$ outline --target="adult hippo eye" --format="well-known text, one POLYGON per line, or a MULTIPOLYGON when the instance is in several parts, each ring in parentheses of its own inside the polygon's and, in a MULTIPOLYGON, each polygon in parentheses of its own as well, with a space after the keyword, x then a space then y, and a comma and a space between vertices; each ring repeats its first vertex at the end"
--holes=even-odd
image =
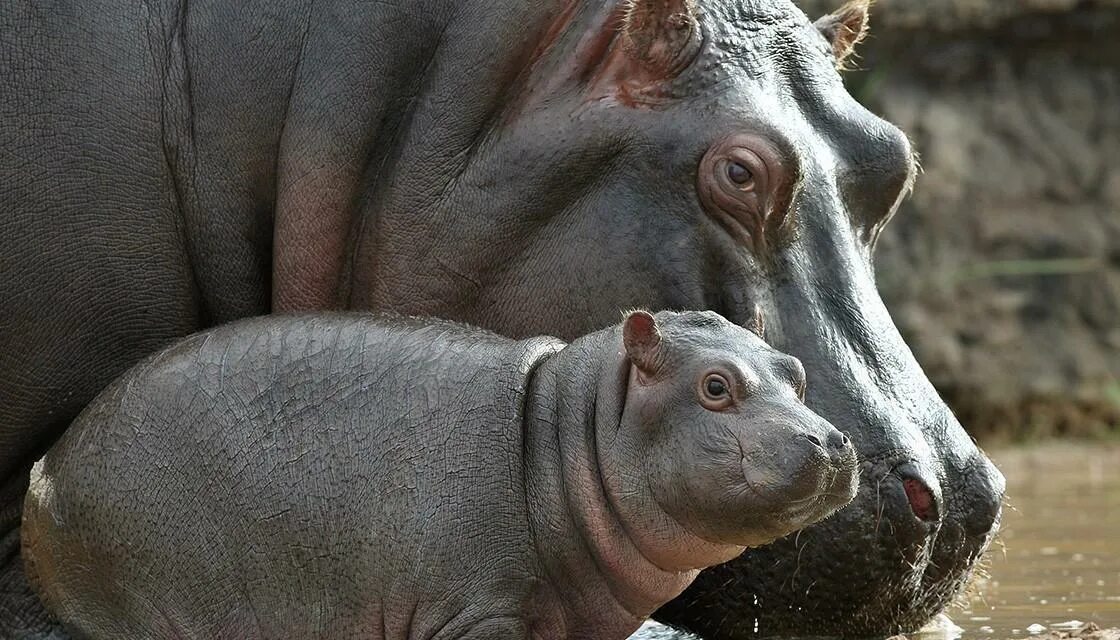
POLYGON ((754 177, 752 171, 739 162, 732 161, 727 164, 727 174, 729 179, 734 183, 738 185, 742 188, 753 189, 754 185, 754 177))
MULTIPOLYGON (((768 171, 766 164, 759 155, 750 149, 743 147, 732 147, 727 150, 727 156, 724 160, 726 179, 721 185, 723 189, 741 192, 763 192, 766 187, 768 171)), ((734 197, 744 198, 743 194, 734 197)))
POLYGON ((718 373, 709 373, 702 380, 700 386, 700 402, 705 408, 715 411, 724 410, 732 405, 733 399, 729 383, 726 377, 718 373))
POLYGON ((766 137, 752 133, 738 133, 720 140, 709 149, 701 160, 697 182, 698 195, 705 210, 730 233, 735 240, 761 254, 770 246, 785 242, 791 235, 785 224, 795 185, 798 184, 796 162, 775 143, 766 137))

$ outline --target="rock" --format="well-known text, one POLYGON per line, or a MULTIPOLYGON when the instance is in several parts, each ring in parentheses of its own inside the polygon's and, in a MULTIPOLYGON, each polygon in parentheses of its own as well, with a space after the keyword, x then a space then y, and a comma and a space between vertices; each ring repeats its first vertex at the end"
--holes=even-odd
POLYGON ((697 637, 687 632, 676 630, 651 620, 644 623, 640 629, 631 636, 629 640, 700 640, 697 637))
POLYGON ((1051 631, 1034 636, 1035 640, 1120 640, 1120 628, 1107 628, 1103 629, 1093 622, 1089 622, 1072 629, 1054 629, 1060 625, 1051 625, 1051 631))

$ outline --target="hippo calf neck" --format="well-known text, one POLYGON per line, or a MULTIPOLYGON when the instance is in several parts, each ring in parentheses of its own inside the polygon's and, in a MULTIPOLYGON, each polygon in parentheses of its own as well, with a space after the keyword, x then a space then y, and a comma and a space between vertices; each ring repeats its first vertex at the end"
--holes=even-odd
POLYGON ((36 467, 25 505, 24 554, 30 578, 50 610, 82 638, 479 638, 623 639, 660 605, 677 596, 701 570, 817 521, 852 500, 857 484, 855 451, 846 437, 802 404, 805 377, 799 361, 771 349, 756 335, 709 312, 637 312, 622 324, 565 345, 552 337, 517 341, 449 322, 358 315, 282 316, 239 322, 189 338, 134 368, 100 395, 36 467))

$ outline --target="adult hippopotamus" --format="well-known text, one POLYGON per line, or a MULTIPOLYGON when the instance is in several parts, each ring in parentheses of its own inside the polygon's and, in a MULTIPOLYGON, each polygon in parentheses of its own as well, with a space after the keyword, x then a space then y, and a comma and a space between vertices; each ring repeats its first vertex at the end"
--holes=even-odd
POLYGON ((871 258, 876 238, 911 185, 916 170, 906 136, 859 105, 845 90, 836 69, 866 25, 866 5, 854 4, 813 24, 788 0, 414 0, 409 2, 149 0, 25 0, 0 3, 0 500, 0 637, 51 626, 26 585, 17 549, 20 505, 31 466, 94 396, 129 367, 182 335, 239 318, 292 309, 383 309, 462 320, 514 337, 548 334, 570 339, 615 322, 621 308, 709 308, 740 324, 762 309, 773 345, 800 358, 812 375, 807 404, 851 437, 864 463, 860 494, 837 516, 707 573, 657 616, 717 639, 780 634, 881 635, 920 626, 956 594, 993 535, 1004 481, 943 404, 904 344, 875 289, 871 258))
POLYGON ((846 436, 801 404, 806 379, 801 364, 712 312, 634 312, 623 323, 567 344, 547 337, 517 341, 464 325, 362 314, 278 315, 239 321, 186 339, 131 369, 95 399, 34 469, 23 521, 24 555, 33 586, 75 636, 93 640, 193 638, 251 640, 275 638, 623 640, 706 568, 820 520, 853 499, 858 478, 855 452, 846 436))

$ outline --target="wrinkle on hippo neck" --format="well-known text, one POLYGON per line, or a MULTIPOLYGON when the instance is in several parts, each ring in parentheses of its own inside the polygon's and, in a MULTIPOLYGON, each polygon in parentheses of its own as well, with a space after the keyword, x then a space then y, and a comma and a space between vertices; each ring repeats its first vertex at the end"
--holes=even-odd
MULTIPOLYGON (((539 366, 531 382, 526 413, 525 464, 528 511, 533 541, 551 586, 565 603, 566 630, 571 637, 595 637, 605 635, 608 628, 627 634, 635 630, 659 606, 680 594, 692 581, 699 570, 666 571, 647 558, 627 530, 606 489, 598 459, 597 430, 616 429, 617 425, 596 425, 600 378, 610 366, 600 366, 604 359, 615 362, 618 335, 608 330, 577 341, 539 366)), ((682 530, 682 538, 693 537, 682 530)))

